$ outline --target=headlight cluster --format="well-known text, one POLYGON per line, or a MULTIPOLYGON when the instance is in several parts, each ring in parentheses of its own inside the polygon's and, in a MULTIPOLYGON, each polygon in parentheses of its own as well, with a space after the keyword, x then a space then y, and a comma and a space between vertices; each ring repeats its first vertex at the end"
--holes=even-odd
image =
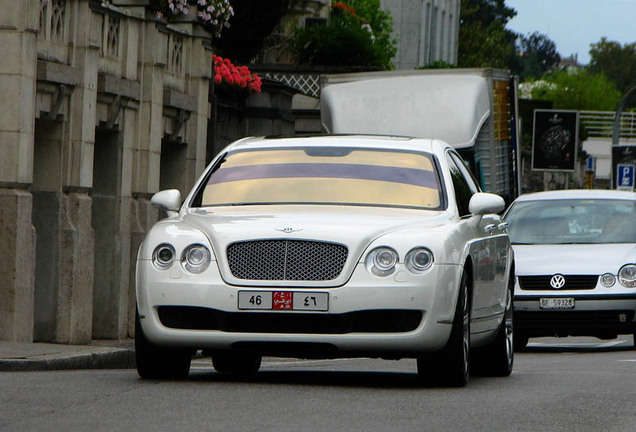
POLYGON ((618 273, 618 278, 610 273, 606 273, 602 275, 600 279, 601 283, 604 287, 611 287, 615 284, 617 279, 622 286, 630 288, 636 288, 636 264, 627 264, 620 269, 618 273))
POLYGON ((620 284, 626 287, 632 288, 636 287, 636 264, 629 264, 622 267, 619 271, 618 275, 618 279, 620 284))
MULTIPOLYGON (((183 268, 190 273, 197 274, 201 273, 207 269, 211 260, 211 254, 209 250, 206 246, 199 244, 192 244, 185 248, 182 253, 180 258, 180 262, 183 268)), ((177 259, 175 250, 173 246, 168 244, 161 244, 155 248, 152 257, 152 264, 159 270, 165 270, 171 268, 174 263, 177 259)))
MULTIPOLYGON (((394 273, 396 266, 399 261, 399 257, 396 251, 386 246, 382 246, 374 249, 368 253, 365 261, 367 269, 374 275, 383 277, 388 276, 394 273)), ((406 254, 405 262, 407 269, 413 273, 421 273, 429 269, 433 263, 433 255, 431 251, 426 248, 419 247, 411 250, 406 254)))

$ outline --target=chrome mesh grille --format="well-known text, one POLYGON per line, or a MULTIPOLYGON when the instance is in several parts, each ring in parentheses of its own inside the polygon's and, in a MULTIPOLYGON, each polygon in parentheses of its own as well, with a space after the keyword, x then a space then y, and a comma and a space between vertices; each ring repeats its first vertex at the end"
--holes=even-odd
POLYGON ((347 247, 339 244, 311 241, 289 240, 263 240, 234 243, 227 247, 227 258, 231 272, 237 279, 256 280, 311 281, 324 281, 336 279, 340 274, 344 266, 348 253, 347 247))

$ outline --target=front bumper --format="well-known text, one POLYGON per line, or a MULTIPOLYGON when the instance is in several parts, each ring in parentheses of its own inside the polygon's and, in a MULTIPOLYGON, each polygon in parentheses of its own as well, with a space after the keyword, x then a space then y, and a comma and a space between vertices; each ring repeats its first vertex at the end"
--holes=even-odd
POLYGON ((604 338, 612 338, 619 334, 630 334, 636 332, 636 293, 624 294, 598 294, 562 292, 557 295, 553 292, 548 292, 529 295, 514 295, 514 314, 515 332, 529 337, 550 336, 594 336, 604 338), (574 307, 569 309, 542 309, 539 302, 543 298, 574 298, 574 307))
POLYGON ((149 261, 139 260, 137 270, 137 301, 143 332, 150 342, 160 346, 212 350, 245 349, 271 355, 340 357, 345 355, 412 356, 422 352, 438 350, 445 345, 450 334, 462 268, 455 265, 435 265, 423 275, 414 275, 400 266, 394 275, 381 279, 370 274, 363 264, 359 264, 345 285, 331 288, 245 287, 228 285, 222 279, 214 263, 201 275, 191 275, 178 268, 161 272, 154 269, 149 261), (257 291, 328 292, 329 310, 324 312, 306 311, 238 310, 238 292, 242 290, 257 291))

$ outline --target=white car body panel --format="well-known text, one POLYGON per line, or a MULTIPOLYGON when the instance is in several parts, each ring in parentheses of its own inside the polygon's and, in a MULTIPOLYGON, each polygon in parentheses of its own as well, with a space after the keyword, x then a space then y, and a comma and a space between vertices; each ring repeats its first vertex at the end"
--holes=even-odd
MULTIPOLYGON (((442 210, 336 205, 260 205, 193 208, 188 207, 205 176, 205 172, 184 202, 177 216, 158 222, 148 233, 139 251, 137 263, 137 305, 143 331, 149 341, 160 346, 218 350, 229 349, 241 342, 259 343, 288 342, 327 344, 337 348, 338 355, 373 354, 381 356, 413 356, 418 353, 438 350, 444 346, 450 334, 460 281, 466 262, 471 260, 473 268, 473 317, 471 341, 476 347, 493 339, 503 320, 506 293, 513 256, 505 230, 485 231, 486 225, 498 226, 501 218, 495 214, 459 219, 453 200, 442 210), (167 327, 162 322, 157 311, 164 306, 206 308, 239 320, 264 314, 318 314, 322 316, 379 310, 422 311, 422 320, 416 328, 403 332, 354 332, 331 334, 299 332, 249 332, 167 327), (264 239, 305 240, 342 244, 349 250, 342 272, 336 279, 324 281, 256 280, 237 279, 231 271, 224 252, 231 243, 264 239), (328 312, 238 310, 238 292, 247 291, 328 292, 329 305, 328 312), (172 244, 178 258, 188 245, 200 243, 212 251, 212 262, 202 274, 191 274, 176 262, 167 270, 157 270, 152 263, 153 252, 159 244, 172 244), (365 263, 367 253, 378 246, 387 246, 398 252, 399 260, 392 275, 383 278, 371 274, 365 263), (404 259, 408 251, 419 246, 429 247, 435 257, 433 266, 419 275, 407 270, 404 259)), ((400 138, 354 137, 316 137, 278 140, 244 139, 230 146, 226 151, 249 148, 283 148, 304 145, 399 149, 430 152, 437 155, 441 171, 447 174, 442 180, 444 188, 453 191, 442 154, 450 148, 441 142, 400 138)))

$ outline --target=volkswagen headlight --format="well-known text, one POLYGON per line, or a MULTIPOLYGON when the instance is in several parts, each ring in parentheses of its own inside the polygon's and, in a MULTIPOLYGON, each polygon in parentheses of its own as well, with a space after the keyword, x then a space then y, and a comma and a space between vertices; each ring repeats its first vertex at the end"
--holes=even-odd
POLYGON ((636 287, 636 264, 627 264, 620 269, 618 275, 618 279, 620 284, 626 287, 632 288, 636 287))

